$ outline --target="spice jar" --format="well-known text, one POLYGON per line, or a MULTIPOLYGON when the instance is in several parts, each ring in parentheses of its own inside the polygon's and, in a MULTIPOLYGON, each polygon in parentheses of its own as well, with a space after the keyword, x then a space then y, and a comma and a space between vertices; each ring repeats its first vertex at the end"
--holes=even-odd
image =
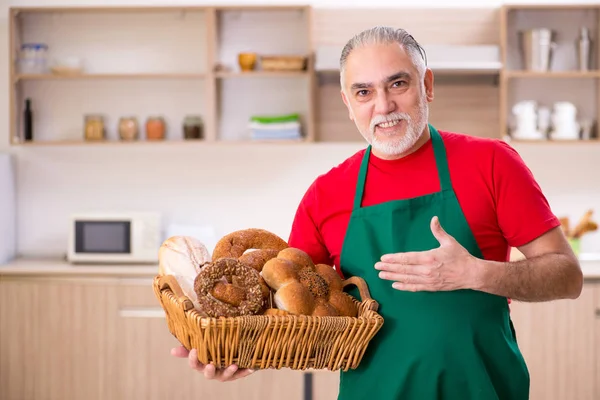
POLYGON ((121 117, 119 121, 119 135, 122 140, 133 140, 137 139, 139 132, 137 119, 134 117, 121 117))
POLYGON ((84 116, 85 122, 84 134, 85 140, 105 140, 105 131, 104 120, 103 116, 99 115, 88 115, 84 116))
POLYGON ((149 140, 163 140, 165 137, 165 123, 163 117, 149 117, 146 122, 146 138, 149 140))
POLYGON ((203 122, 200 116, 190 116, 185 117, 184 121, 183 126, 184 135, 185 139, 203 139, 204 135, 203 128, 203 122))

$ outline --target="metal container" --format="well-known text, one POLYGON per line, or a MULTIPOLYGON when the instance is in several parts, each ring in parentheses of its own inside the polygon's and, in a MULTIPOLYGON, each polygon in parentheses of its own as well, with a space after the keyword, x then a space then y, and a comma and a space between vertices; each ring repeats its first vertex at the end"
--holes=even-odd
POLYGON ((576 43, 577 53, 577 64, 580 71, 588 71, 590 68, 592 41, 590 37, 589 29, 583 26, 580 30, 580 34, 578 38, 576 43))
POLYGON ((556 45, 554 41, 556 35, 555 31, 548 29, 542 28, 523 31, 519 31, 519 36, 520 48, 523 66, 526 70, 542 72, 549 71, 551 67, 553 53, 556 45))

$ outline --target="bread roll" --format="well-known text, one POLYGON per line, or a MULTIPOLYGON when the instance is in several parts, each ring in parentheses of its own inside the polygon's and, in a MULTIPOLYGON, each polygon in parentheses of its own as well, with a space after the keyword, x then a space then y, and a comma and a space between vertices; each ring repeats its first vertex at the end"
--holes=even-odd
POLYGON ((342 281, 340 277, 331 266, 320 264, 315 265, 306 252, 293 248, 288 248, 279 252, 278 256, 266 262, 261 273, 266 283, 275 291, 274 300, 277 308, 296 315, 329 316, 350 316, 354 318, 357 314, 357 310, 351 298, 344 293, 342 281))
POLYGON ((205 245, 195 238, 188 236, 173 236, 164 241, 159 250, 159 274, 164 275, 171 275, 188 276, 194 279, 200 271, 200 267, 205 263, 210 261, 210 255, 205 245))
POLYGON ((197 295, 194 290, 194 281, 201 269, 202 265, 210 260, 210 255, 205 245, 197 239, 187 236, 173 236, 164 241, 159 249, 159 275, 173 275, 176 279, 181 288, 183 293, 191 300, 196 308, 198 305, 197 295))

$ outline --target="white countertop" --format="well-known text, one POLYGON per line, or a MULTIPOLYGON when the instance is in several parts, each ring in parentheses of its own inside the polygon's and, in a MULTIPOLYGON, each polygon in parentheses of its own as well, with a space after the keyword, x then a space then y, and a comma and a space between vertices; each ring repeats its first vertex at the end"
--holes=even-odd
POLYGON ((47 259, 24 258, 14 260, 6 264, 0 265, 0 275, 18 275, 22 276, 26 275, 33 276, 45 275, 60 276, 118 276, 153 277, 158 274, 158 264, 142 264, 138 265, 120 264, 72 264, 60 259, 47 259))
MULTIPOLYGON (((39 276, 39 275, 66 276, 123 276, 146 277, 155 277, 158 273, 158 264, 131 265, 121 264, 110 264, 102 265, 98 264, 82 265, 73 265, 63 260, 57 259, 45 259, 25 258, 23 259, 17 259, 7 264, 0 265, 0 275, 39 276)), ((580 262, 585 279, 600 279, 600 254, 581 254, 580 262)))

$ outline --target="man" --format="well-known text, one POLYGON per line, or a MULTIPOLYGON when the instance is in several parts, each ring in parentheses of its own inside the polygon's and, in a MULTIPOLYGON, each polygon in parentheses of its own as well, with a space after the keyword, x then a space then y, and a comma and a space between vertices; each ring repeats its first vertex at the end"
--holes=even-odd
MULTIPOLYGON (((578 298, 583 280, 580 267, 538 184, 518 154, 504 142, 437 130, 428 123, 428 103, 434 100, 433 74, 426 66, 421 47, 407 31, 378 27, 360 33, 348 42, 341 55, 341 94, 350 116, 369 145, 314 181, 298 207, 289 240, 290 246, 304 249, 316 263, 329 263, 344 277, 357 275, 365 279, 385 321, 381 331, 374 337, 358 369, 341 373, 339 399, 413 400, 454 399, 466 400, 527 399, 529 395, 529 373, 518 347, 510 318, 507 299, 532 302, 578 298), (526 257, 525 261, 507 262, 511 247, 517 247, 526 257)), ((192 351, 190 364, 210 378, 232 380, 252 372, 232 366, 217 373, 212 366, 199 366, 192 351)), ((186 351, 175 350, 175 355, 186 356, 186 351)))

